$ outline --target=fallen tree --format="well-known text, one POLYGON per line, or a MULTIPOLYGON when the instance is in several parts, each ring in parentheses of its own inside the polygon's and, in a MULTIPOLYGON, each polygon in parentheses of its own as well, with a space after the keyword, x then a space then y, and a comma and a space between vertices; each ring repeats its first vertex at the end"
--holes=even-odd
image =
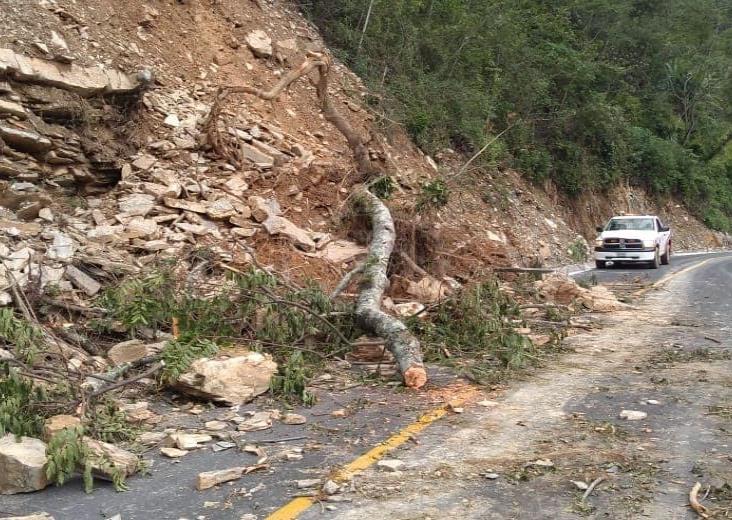
MULTIPOLYGON (((400 320, 381 311, 381 300, 388 284, 387 269, 394 247, 396 236, 395 226, 389 209, 365 187, 360 187, 352 199, 371 220, 372 228, 372 237, 367 260, 359 271, 362 279, 355 312, 359 325, 367 331, 383 338, 396 360, 406 386, 420 389, 427 381, 427 374, 423 363, 420 343, 400 320)), ((209 143, 219 153, 226 155, 228 151, 218 134, 216 121, 224 101, 233 93, 247 93, 265 100, 274 100, 295 81, 317 69, 320 77, 314 82, 323 115, 346 139, 354 157, 360 180, 371 178, 379 173, 379 169, 371 160, 367 142, 335 108, 328 93, 330 61, 325 55, 310 52, 301 65, 287 74, 270 91, 246 86, 235 86, 220 89, 208 123, 209 143)), ((347 274, 348 282, 356 272, 347 274)))

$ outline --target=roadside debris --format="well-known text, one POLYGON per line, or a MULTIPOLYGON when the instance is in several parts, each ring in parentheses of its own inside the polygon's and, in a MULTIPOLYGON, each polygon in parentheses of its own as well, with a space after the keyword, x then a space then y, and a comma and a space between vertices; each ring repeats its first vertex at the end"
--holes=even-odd
POLYGON ((622 410, 619 415, 620 418, 630 421, 636 421, 646 419, 648 414, 646 412, 633 410, 622 410))

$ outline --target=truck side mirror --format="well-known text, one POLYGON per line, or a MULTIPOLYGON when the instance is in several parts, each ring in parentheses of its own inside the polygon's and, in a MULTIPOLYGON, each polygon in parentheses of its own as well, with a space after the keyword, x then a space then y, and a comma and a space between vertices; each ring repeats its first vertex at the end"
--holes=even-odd
POLYGON ((668 232, 670 231, 670 227, 668 226, 663 226, 661 229, 662 232, 668 232))
POLYGON ((596 229, 596 230, 598 233, 602 233, 604 230, 605 229, 601 226, 597 226, 596 229))

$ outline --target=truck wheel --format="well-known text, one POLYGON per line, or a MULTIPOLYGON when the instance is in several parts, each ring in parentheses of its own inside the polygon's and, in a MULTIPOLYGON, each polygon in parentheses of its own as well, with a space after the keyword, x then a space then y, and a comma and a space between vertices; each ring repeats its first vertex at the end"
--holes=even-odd
POLYGON ((671 244, 668 244, 666 251, 662 256, 661 254, 661 264, 664 265, 669 265, 670 263, 671 251, 671 244))
POLYGON ((606 261, 600 260, 596 260, 596 268, 598 269, 602 269, 606 268, 606 261))
POLYGON ((659 251, 660 250, 656 249, 654 259, 649 266, 653 269, 658 269, 660 265, 660 258, 659 251))

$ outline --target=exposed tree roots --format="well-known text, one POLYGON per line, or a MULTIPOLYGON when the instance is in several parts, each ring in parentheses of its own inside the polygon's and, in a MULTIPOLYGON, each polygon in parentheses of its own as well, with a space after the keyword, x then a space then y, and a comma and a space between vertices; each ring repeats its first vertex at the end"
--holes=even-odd
MULTIPOLYGON (((381 303, 384 292, 388 284, 387 269, 394 247, 396 236, 394 223, 389 210, 380 199, 364 188, 360 188, 355 200, 360 203, 365 213, 370 217, 373 237, 366 262, 347 276, 334 293, 333 298, 346 287, 355 274, 362 273, 362 280, 356 310, 356 318, 362 328, 384 339, 387 346, 394 355, 406 386, 420 389, 427 381, 427 375, 422 359, 420 344, 400 320, 381 311, 381 303)), ((270 91, 246 86, 229 87, 220 90, 208 123, 209 133, 209 142, 215 150, 222 145, 219 137, 212 129, 216 128, 222 102, 232 93, 247 93, 265 100, 274 100, 297 79, 307 75, 317 68, 320 76, 315 84, 323 115, 346 139, 354 157, 362 181, 380 173, 378 167, 372 162, 366 141, 335 108, 328 94, 329 76, 331 64, 327 56, 310 52, 301 65, 287 74, 270 91)))

